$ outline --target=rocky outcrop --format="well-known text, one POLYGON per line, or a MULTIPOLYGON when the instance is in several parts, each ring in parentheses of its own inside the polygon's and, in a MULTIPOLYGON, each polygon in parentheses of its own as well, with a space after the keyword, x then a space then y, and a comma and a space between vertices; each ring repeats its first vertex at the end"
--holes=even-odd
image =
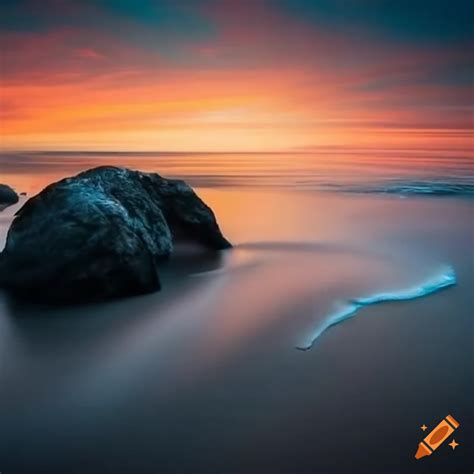
POLYGON ((174 241, 184 238, 195 241, 210 249, 218 250, 230 247, 230 243, 223 237, 212 211, 184 181, 162 178, 157 174, 139 172, 117 167, 98 167, 50 185, 37 195, 29 199, 18 212, 9 230, 4 251, 0 255, 0 285, 19 296, 54 302, 81 302, 149 292, 161 289, 157 270, 160 262, 171 255, 174 241))
POLYGON ((18 202, 19 198, 16 192, 9 186, 4 184, 0 184, 0 211, 11 205, 12 205, 18 202))

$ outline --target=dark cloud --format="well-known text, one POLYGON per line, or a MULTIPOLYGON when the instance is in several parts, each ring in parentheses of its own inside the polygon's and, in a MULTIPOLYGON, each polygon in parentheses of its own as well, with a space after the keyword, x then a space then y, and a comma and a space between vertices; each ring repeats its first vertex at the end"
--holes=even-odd
POLYGON ((87 32, 99 32, 103 35, 114 36, 118 38, 127 38, 128 43, 134 46, 149 49, 167 51, 172 54, 175 47, 182 42, 190 42, 212 37, 213 33, 213 26, 200 12, 200 2, 176 2, 168 0, 155 1, 151 0, 134 1, 130 0, 103 0, 74 2, 66 0, 3 0, 0 4, 0 32, 46 32, 58 29, 75 29, 87 32))
POLYGON ((385 39, 405 43, 413 42, 432 43, 436 44, 443 43, 472 42, 473 34, 474 2, 467 0, 351 0, 275 0, 269 2, 290 14, 306 20, 317 26, 328 26, 332 28, 358 31, 363 30, 371 32, 375 35, 385 39))

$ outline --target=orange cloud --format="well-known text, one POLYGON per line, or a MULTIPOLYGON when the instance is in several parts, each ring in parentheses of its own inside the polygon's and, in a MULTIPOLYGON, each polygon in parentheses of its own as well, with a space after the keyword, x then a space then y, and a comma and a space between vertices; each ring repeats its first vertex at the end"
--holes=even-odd
POLYGON ((448 143, 452 146, 466 147, 466 132, 472 124, 472 91, 470 86, 430 80, 430 72, 435 75, 465 61, 467 53, 402 46, 395 44, 379 44, 367 35, 344 34, 313 27, 267 10, 264 3, 255 2, 250 13, 248 2, 223 2, 206 11, 218 27, 215 36, 202 41, 168 45, 166 52, 154 45, 137 46, 124 35, 111 36, 110 32, 67 27, 39 33, 1 33, 0 37, 5 53, 1 89, 2 147, 8 148, 177 150, 212 151, 276 150, 338 145, 378 146, 384 144, 407 146, 448 143))

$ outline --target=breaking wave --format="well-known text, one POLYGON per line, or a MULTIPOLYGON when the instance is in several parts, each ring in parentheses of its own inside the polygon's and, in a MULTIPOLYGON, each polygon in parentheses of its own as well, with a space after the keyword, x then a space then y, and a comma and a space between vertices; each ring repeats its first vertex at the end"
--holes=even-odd
POLYGON ((342 185, 339 189, 340 191, 356 193, 380 193, 406 195, 420 195, 443 196, 469 196, 474 197, 474 182, 469 182, 473 180, 467 180, 464 182, 459 182, 432 180, 389 180, 381 183, 354 185, 342 185))
POLYGON ((392 292, 381 293, 366 297, 362 297, 350 300, 338 311, 330 315, 318 328, 311 336, 308 342, 296 347, 297 350, 306 351, 311 349, 318 338, 325 332, 332 327, 342 322, 355 316, 360 310, 366 306, 387 302, 412 300, 418 298, 431 294, 445 288, 455 285, 457 280, 455 272, 452 267, 447 267, 442 271, 419 285, 411 288, 392 292))

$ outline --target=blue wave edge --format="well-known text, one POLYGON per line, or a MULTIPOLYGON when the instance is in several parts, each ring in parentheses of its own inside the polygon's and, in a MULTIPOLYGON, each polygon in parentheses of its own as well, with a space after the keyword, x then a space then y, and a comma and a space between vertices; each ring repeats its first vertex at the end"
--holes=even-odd
POLYGON ((429 295, 447 287, 454 286, 457 282, 456 274, 452 267, 447 267, 441 272, 425 281, 419 285, 411 288, 394 292, 376 294, 368 297, 363 297, 349 300, 347 305, 339 311, 329 316, 315 332, 308 343, 295 347, 301 351, 306 351, 311 349, 314 345, 317 339, 325 332, 332 327, 355 316, 364 307, 385 302, 406 301, 429 295))
POLYGON ((389 180, 382 183, 340 186, 340 190, 353 193, 373 193, 388 194, 411 195, 449 196, 466 196, 470 197, 474 196, 474 183, 472 178, 459 182, 454 181, 420 180, 389 180))

